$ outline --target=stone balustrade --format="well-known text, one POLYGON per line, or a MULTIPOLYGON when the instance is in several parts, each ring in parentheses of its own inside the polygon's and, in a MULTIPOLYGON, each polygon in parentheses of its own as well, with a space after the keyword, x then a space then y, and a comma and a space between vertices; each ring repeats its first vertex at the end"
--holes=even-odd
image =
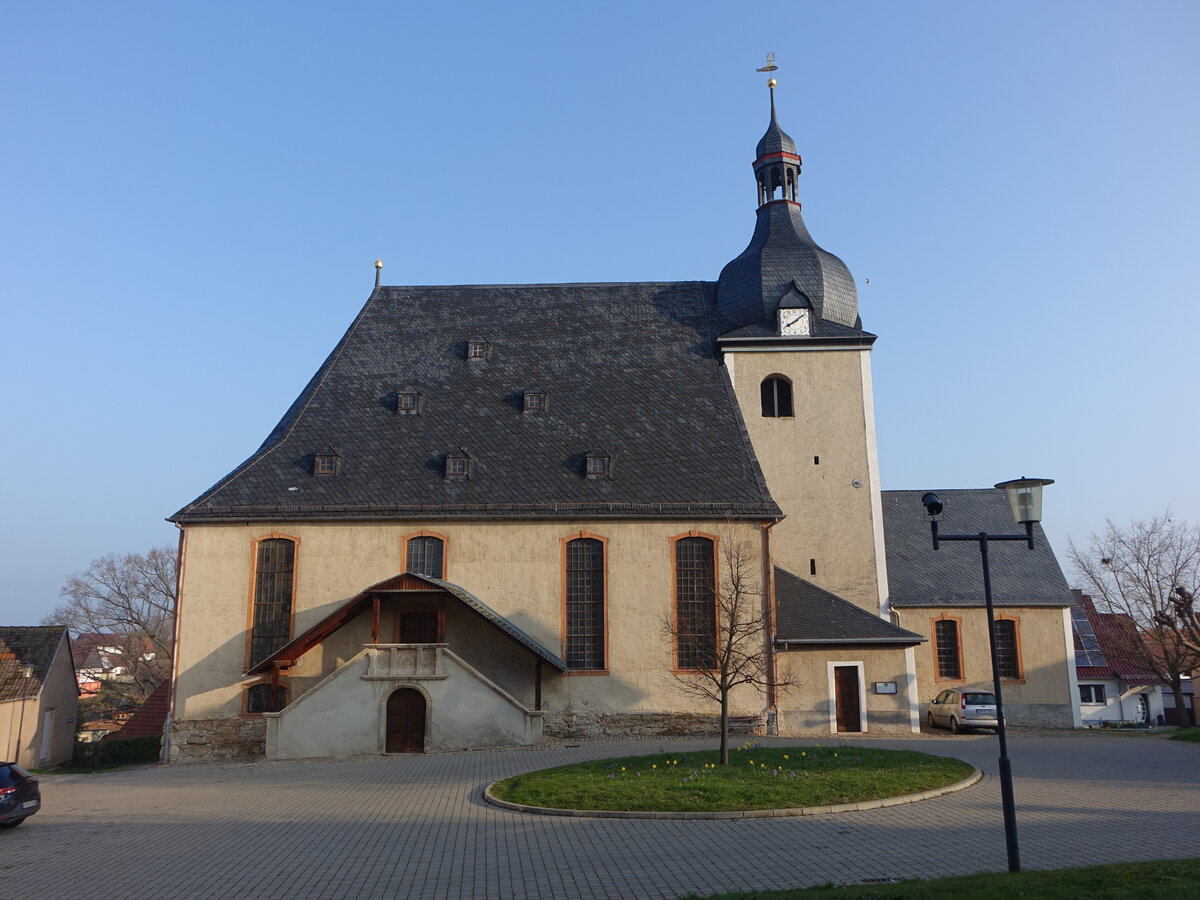
POLYGON ((410 644, 367 644, 369 665, 363 680, 445 680, 444 657, 445 644, 422 643, 410 644))

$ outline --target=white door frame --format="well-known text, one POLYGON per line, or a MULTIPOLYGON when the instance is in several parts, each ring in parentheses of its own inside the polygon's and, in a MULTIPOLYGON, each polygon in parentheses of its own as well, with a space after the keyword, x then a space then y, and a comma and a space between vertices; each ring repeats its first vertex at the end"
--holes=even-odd
POLYGON ((859 702, 860 716, 860 733, 866 733, 868 729, 868 724, 864 670, 863 661, 827 661, 827 675, 829 706, 829 717, 831 732, 837 735, 837 722, 835 668, 840 667, 855 667, 858 671, 859 702))

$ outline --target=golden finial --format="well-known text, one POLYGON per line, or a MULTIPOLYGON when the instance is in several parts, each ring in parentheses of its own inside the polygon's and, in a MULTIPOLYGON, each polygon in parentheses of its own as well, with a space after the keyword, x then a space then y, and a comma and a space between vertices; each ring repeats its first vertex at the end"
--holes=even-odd
POLYGON ((375 281, 375 286, 378 288, 380 284, 381 271, 383 267, 382 259, 377 258, 374 264, 376 272, 375 281))
POLYGON ((775 88, 777 84, 776 78, 772 78, 768 80, 767 85, 770 88, 775 88))

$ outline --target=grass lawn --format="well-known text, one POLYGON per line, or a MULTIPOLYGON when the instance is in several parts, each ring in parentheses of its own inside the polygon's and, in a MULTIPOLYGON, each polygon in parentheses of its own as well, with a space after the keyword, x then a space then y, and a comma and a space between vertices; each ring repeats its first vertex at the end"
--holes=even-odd
POLYGON ((842 746, 762 747, 747 745, 730 752, 730 766, 717 765, 717 750, 600 760, 543 770, 506 779, 492 786, 493 795, 515 803, 564 809, 650 811, 722 811, 802 807, 858 802, 914 793, 953 784, 969 776, 974 767, 959 760, 908 751, 894 751, 842 746))
POLYGON ((1181 728, 1169 736, 1169 739, 1174 740, 1200 743, 1200 727, 1189 727, 1187 728, 1181 728))
MULTIPOLYGON (((1026 900, 1141 900, 1145 898, 1169 897, 1175 900, 1200 897, 1200 859, 1188 859, 1119 864, 1038 872, 992 873, 924 881, 909 881, 892 884, 828 886, 799 890, 718 894, 705 900, 821 900, 825 898, 888 900, 924 900, 928 898, 970 898, 974 900, 1005 900, 1016 897, 1026 900)), ((698 895, 689 895, 685 900, 692 900, 698 895)))

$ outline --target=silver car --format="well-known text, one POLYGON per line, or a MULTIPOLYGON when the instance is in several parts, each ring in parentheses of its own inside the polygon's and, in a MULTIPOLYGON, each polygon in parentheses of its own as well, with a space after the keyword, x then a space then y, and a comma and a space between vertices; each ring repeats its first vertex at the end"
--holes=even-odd
POLYGON ((928 724, 932 727, 937 726, 948 727, 955 735, 966 728, 990 728, 998 731, 998 721, 995 694, 986 691, 958 690, 951 689, 943 691, 930 702, 927 715, 928 724))

